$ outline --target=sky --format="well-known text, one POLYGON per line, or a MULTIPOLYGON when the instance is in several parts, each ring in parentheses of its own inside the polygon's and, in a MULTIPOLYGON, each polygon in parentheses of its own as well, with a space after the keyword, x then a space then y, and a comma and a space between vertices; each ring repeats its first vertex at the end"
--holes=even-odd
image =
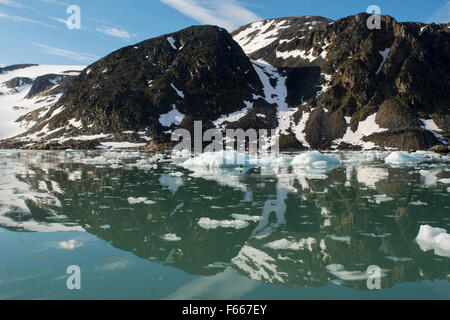
POLYGON ((232 31, 245 24, 265 19, 292 16, 323 16, 334 20, 366 11, 370 5, 380 6, 381 14, 391 15, 399 21, 415 21, 427 23, 448 23, 450 19, 450 1, 446 0, 369 0, 277 0, 112 0, 0 0, 0 66, 24 63, 77 65, 88 65, 115 50, 144 40, 180 30, 193 25, 207 24, 218 25, 232 31), (80 10, 79 28, 73 28, 73 24, 77 22, 73 15, 75 11, 68 11, 69 6, 77 6, 80 10))

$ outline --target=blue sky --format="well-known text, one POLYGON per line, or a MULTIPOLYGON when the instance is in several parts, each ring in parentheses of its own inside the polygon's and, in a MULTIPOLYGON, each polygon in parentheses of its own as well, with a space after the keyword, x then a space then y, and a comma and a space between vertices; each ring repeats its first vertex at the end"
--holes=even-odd
POLYGON ((411 0, 407 1, 395 0, 321 0, 165 0, 0 0, 0 66, 21 63, 56 64, 78 64, 87 65, 117 49, 153 37, 179 30, 192 25, 205 24, 215 24, 232 30, 244 24, 262 19, 291 16, 314 15, 323 16, 334 20, 365 11, 369 5, 379 5, 383 14, 391 15, 399 21, 412 21, 445 23, 449 22, 450 12, 450 0, 411 0), (77 5, 81 10, 81 30, 69 30, 65 22, 70 15, 66 11, 69 5, 77 5))

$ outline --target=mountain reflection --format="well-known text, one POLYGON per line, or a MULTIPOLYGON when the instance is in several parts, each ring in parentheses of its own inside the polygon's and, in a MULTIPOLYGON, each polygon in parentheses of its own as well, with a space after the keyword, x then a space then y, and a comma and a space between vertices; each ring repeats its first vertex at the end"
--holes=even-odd
POLYGON ((4 177, 1 182, 0 221, 4 228, 16 231, 35 231, 39 232, 85 230, 117 248, 131 252, 139 257, 177 268, 194 275, 215 275, 230 267, 250 279, 290 287, 318 287, 327 285, 331 281, 350 287, 366 290, 366 271, 369 266, 376 265, 383 269, 382 288, 388 288, 399 282, 417 282, 423 280, 449 279, 450 259, 434 255, 433 251, 423 252, 414 240, 421 224, 429 224, 445 228, 449 225, 448 206, 448 193, 443 186, 435 182, 449 172, 438 168, 389 168, 378 163, 364 164, 346 163, 319 176, 289 167, 272 169, 272 174, 246 173, 223 171, 208 175, 197 175, 170 162, 161 162, 153 168, 135 167, 136 159, 123 159, 114 164, 86 164, 70 153, 31 153, 2 157, 1 172, 4 177), (198 223, 202 217, 217 221, 232 220, 233 213, 253 217, 248 227, 206 229, 198 223), (132 202, 129 198, 146 200, 132 202))

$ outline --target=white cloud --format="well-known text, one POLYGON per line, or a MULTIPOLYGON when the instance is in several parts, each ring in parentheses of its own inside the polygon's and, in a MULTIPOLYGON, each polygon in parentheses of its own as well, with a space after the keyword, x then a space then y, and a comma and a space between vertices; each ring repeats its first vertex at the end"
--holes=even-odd
POLYGON ((58 22, 65 24, 67 23, 67 20, 65 19, 60 18, 56 17, 49 17, 52 19, 58 22))
POLYGON ((11 7, 22 8, 26 8, 31 9, 31 7, 29 7, 21 3, 15 1, 9 0, 0 0, 0 4, 6 5, 11 7))
POLYGON ((259 16, 245 8, 237 0, 213 0, 209 1, 193 0, 159 0, 164 4, 168 5, 195 20, 205 24, 217 25, 226 29, 232 31, 243 25, 253 22, 261 20, 259 16))
POLYGON ((55 4, 63 6, 67 6, 70 4, 56 0, 40 0, 43 2, 55 4))
POLYGON ((61 56, 65 57, 79 61, 90 62, 95 61, 99 59, 99 57, 95 55, 84 53, 80 53, 58 48, 51 47, 43 44, 37 43, 33 43, 33 45, 40 47, 44 49, 42 52, 47 54, 61 56))
POLYGON ((127 31, 123 29, 120 29, 112 27, 107 27, 99 28, 99 27, 95 29, 100 32, 108 35, 125 39, 130 39, 137 36, 135 35, 137 34, 131 34, 127 31))
POLYGON ((448 1, 444 6, 437 10, 437 12, 432 16, 427 19, 427 22, 430 23, 434 22, 435 23, 449 23, 450 21, 450 1, 448 1))
POLYGON ((0 12, 0 19, 7 19, 15 22, 26 23, 30 23, 37 24, 45 26, 52 28, 56 28, 55 26, 39 21, 31 19, 25 17, 17 16, 13 16, 6 14, 0 12))

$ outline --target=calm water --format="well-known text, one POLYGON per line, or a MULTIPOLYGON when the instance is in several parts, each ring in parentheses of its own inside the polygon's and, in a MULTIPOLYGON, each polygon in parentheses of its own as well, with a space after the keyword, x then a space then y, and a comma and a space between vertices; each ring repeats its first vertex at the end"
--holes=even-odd
POLYGON ((337 153, 343 164, 328 170, 300 170, 287 165, 260 172, 251 170, 242 174, 234 170, 192 172, 179 166, 173 161, 163 161, 156 164, 144 163, 152 154, 81 152, 14 152, 2 151, 0 158, 0 299, 335 299, 360 298, 379 299, 450 298, 450 258, 430 250, 424 252, 415 240, 421 224, 450 230, 450 200, 449 185, 438 180, 450 178, 450 161, 440 158, 413 166, 394 167, 384 164, 381 153, 337 153), (368 290, 366 269, 373 264, 382 268, 381 290, 368 290), (68 290, 66 269, 70 265, 78 265, 81 270, 81 290, 68 290), (221 221, 248 220, 239 226, 229 222, 229 228, 221 221))

